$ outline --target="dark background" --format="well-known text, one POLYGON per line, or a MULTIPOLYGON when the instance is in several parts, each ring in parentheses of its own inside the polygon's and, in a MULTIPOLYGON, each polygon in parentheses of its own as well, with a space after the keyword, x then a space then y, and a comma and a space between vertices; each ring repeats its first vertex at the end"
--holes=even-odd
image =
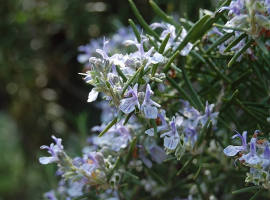
MULTIPOLYGON (((51 164, 44 166, 37 161, 39 157, 46 155, 46 151, 38 149, 42 145, 48 145, 52 142, 51 134, 64 139, 63 145, 71 155, 80 155, 80 149, 84 146, 86 136, 92 126, 99 123, 99 110, 92 105, 86 102, 91 86, 84 84, 82 78, 78 73, 82 71, 83 65, 79 64, 76 59, 78 46, 87 44, 90 39, 102 36, 114 32, 122 26, 128 26, 128 19, 132 19, 136 23, 138 23, 127 0, 109 0, 105 1, 81 0, 4 0, 0 2, 0 110, 0 200, 30 199, 41 199, 43 193, 57 186, 57 179, 54 175, 57 165, 51 164)), ((177 21, 181 17, 187 16, 194 23, 198 18, 199 8, 206 8, 213 11, 213 5, 219 1, 175 0, 154 1, 165 11, 173 15, 177 21)), ((159 18, 155 16, 147 0, 133 0, 147 23, 160 22, 159 18)))

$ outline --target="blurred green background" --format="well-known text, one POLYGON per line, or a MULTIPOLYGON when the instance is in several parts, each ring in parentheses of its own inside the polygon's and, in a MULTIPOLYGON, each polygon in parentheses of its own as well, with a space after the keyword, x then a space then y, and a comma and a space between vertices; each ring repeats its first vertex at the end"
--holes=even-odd
MULTIPOLYGON (((63 138, 65 149, 69 149, 71 155, 81 155, 80 150, 84 145, 86 136, 92 126, 99 123, 99 110, 87 102, 88 93, 91 89, 89 85, 85 85, 81 76, 77 74, 82 71, 83 67, 76 59, 78 46, 87 44, 90 39, 102 36, 114 32, 122 26, 128 26, 128 19, 130 18, 137 22, 127 0, 109 0, 105 1, 83 0, 1 0, 0 5, 0 116, 0 200, 27 199, 42 199, 42 194, 57 186, 57 179, 54 174, 57 168, 53 163, 45 166, 38 163, 38 157, 46 155, 45 151, 40 149, 40 145, 48 145, 52 142, 51 135, 63 138)), ((177 20, 181 17, 188 16, 193 21, 198 20, 199 8, 213 9, 219 2, 218 0, 206 1, 188 0, 160 0, 155 2, 165 11, 174 15, 177 20)), ((161 21, 154 14, 147 0, 134 0, 140 12, 148 23, 161 21)))

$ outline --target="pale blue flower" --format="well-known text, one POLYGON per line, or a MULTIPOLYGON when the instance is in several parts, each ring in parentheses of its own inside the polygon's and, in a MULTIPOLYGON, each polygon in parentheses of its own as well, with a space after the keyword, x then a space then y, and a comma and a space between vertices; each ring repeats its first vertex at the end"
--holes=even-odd
POLYGON ((257 138, 251 138, 250 145, 250 151, 249 153, 244 155, 240 158, 239 157, 239 161, 246 161, 244 162, 251 165, 255 165, 261 162, 261 160, 257 154, 256 152, 256 148, 257 138))
POLYGON ((137 93, 138 88, 138 84, 135 84, 133 88, 129 87, 129 89, 127 93, 124 95, 127 96, 132 95, 132 97, 122 99, 120 102, 120 105, 117 107, 125 113, 127 114, 132 112, 135 108, 136 105, 140 110, 140 105, 138 99, 137 93))
POLYGON ((262 165, 261 163, 262 168, 266 171, 267 170, 269 170, 270 162, 270 153, 269 142, 267 141, 266 140, 263 144, 263 154, 260 155, 260 159, 262 160, 262 165))
POLYGON ((77 181, 75 182, 69 181, 69 187, 67 189, 67 191, 66 191, 69 196, 75 198, 73 197, 78 197, 82 195, 83 195, 83 188, 87 182, 83 179, 79 180, 81 181, 77 181))
POLYGON ((230 5, 228 6, 221 7, 218 11, 219 12, 223 11, 224 10, 229 10, 229 11, 228 15, 235 14, 235 15, 239 15, 241 14, 243 9, 245 5, 245 0, 237 0, 235 1, 231 1, 230 5))
POLYGON ((47 149, 48 151, 52 156, 50 157, 43 157, 39 158, 39 162, 42 164, 46 164, 59 161, 57 154, 58 152, 63 150, 63 146, 61 145, 62 139, 58 138, 57 138, 54 136, 51 137, 54 139, 56 144, 51 143, 50 147, 44 145, 39 148, 43 149, 47 149))
MULTIPOLYGON (((169 128, 167 123, 165 119, 166 112, 165 110, 161 110, 161 113, 157 113, 159 114, 157 115, 160 119, 161 121, 161 125, 159 126, 157 126, 157 132, 165 130, 169 130, 167 129, 169 128)), ((147 130, 146 129, 145 133, 150 136, 154 136, 154 128, 151 128, 147 130)))
POLYGON ((95 89, 96 88, 93 88, 90 93, 89 93, 87 102, 92 102, 96 100, 98 96, 99 91, 98 93, 95 89))
POLYGON ((186 126, 185 131, 186 138, 185 136, 185 142, 189 142, 190 141, 191 143, 192 148, 194 146, 196 141, 197 141, 198 134, 196 130, 196 127, 193 126, 192 123, 188 123, 186 126))
POLYGON ((93 151, 95 152, 90 152, 87 154, 83 156, 84 163, 82 164, 80 168, 84 170, 87 174, 91 174, 95 169, 99 168, 104 169, 105 167, 105 163, 103 155, 99 152, 97 152, 93 151))
POLYGON ((206 101, 205 114, 200 117, 201 124, 204 125, 208 119, 209 118, 211 119, 213 126, 216 123, 215 118, 218 116, 219 112, 216 112, 212 113, 212 112, 214 105, 214 104, 209 105, 208 102, 209 101, 206 101))
POLYGON ((117 125, 116 132, 117 133, 120 135, 116 137, 111 140, 112 146, 112 150, 117 151, 118 151, 122 148, 126 148, 128 144, 132 139, 131 135, 129 131, 126 127, 121 125, 117 125))
POLYGON ((145 36, 141 36, 141 40, 139 44, 135 38, 135 41, 130 41, 132 40, 125 41, 125 44, 132 45, 136 45, 136 46, 138 49, 138 51, 134 53, 130 54, 131 59, 132 58, 136 58, 140 59, 140 61, 145 67, 146 70, 149 65, 150 63, 155 64, 159 63, 159 62, 163 61, 164 57, 160 54, 156 52, 152 57, 151 55, 154 49, 154 47, 150 48, 151 49, 146 52, 144 51, 143 44, 146 41, 148 41, 148 38, 144 39, 145 36))
POLYGON ((50 200, 58 200, 55 195, 55 191, 53 190, 50 191, 45 193, 44 196, 50 200))
POLYGON ((247 137, 247 131, 244 131, 242 135, 240 134, 236 131, 234 131, 238 134, 236 134, 230 138, 233 139, 237 137, 239 137, 242 141, 242 146, 236 146, 230 145, 223 150, 224 153, 228 156, 235 156, 238 152, 243 151, 247 151, 247 141, 246 143, 247 137))
MULTIPOLYGON (((176 38, 176 36, 175 27, 172 25, 168 23, 163 23, 163 22, 161 23, 154 23, 150 25, 150 28, 154 30, 154 29, 158 28, 162 28, 163 30, 160 36, 160 39, 161 41, 165 39, 168 34, 169 33, 170 33, 170 37, 165 48, 166 49, 168 49, 170 47, 172 47, 174 51, 178 45, 179 46, 180 44, 186 36, 187 35, 187 31, 183 28, 181 33, 180 36, 181 37, 176 38)), ((180 53, 182 56, 186 56, 190 51, 193 47, 193 44, 188 42, 188 44, 182 49, 180 53)))
POLYGON ((212 34, 215 34, 219 36, 219 37, 223 36, 223 32, 222 34, 216 27, 213 27, 212 31, 208 32, 207 36, 208 34, 208 36, 212 34))
POLYGON ((171 123, 170 121, 171 131, 164 133, 161 135, 160 136, 161 138, 165 137, 164 140, 164 144, 165 148, 172 150, 174 150, 177 146, 178 145, 180 138, 179 140, 179 135, 177 129, 175 121, 175 117, 173 117, 171 123))
POLYGON ((104 59, 110 60, 109 59, 109 57, 106 52, 106 46, 109 42, 110 41, 105 41, 105 37, 104 35, 103 42, 103 49, 104 50, 98 49, 95 51, 100 54, 103 58, 104 59))
POLYGON ((161 23, 154 23, 150 25, 150 28, 154 30, 157 28, 162 28, 163 30, 160 36, 160 40, 164 40, 168 34, 169 33, 170 33, 170 37, 169 41, 170 43, 174 41, 176 37, 175 28, 174 26, 168 23, 163 23, 163 22, 161 23))
POLYGON ((155 141, 151 141, 150 139, 149 143, 152 143, 146 145, 147 147, 145 148, 144 145, 138 145, 139 148, 140 146, 139 155, 140 156, 138 156, 147 167, 151 168, 153 164, 152 163, 146 156, 150 152, 151 159, 159 164, 163 163, 163 162, 166 158, 166 153, 163 148, 159 147, 156 143, 155 141), (147 148, 150 151, 147 151, 146 148, 147 148))
POLYGON ((157 162, 158 164, 162 164, 163 162, 166 158, 166 153, 163 148, 160 147, 156 145, 151 145, 149 148, 151 157, 153 161, 157 162))
POLYGON ((161 107, 161 106, 152 100, 150 99, 151 95, 155 94, 154 93, 151 89, 150 85, 148 83, 147 86, 144 100, 141 107, 141 110, 144 110, 144 115, 145 113, 146 118, 150 118, 155 119, 157 118, 158 111, 156 107, 161 107))

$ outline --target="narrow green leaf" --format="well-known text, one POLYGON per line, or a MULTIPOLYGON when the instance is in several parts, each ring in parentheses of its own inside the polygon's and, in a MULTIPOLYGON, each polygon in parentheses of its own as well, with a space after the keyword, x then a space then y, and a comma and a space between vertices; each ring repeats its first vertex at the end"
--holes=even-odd
POLYGON ((134 111, 132 111, 132 112, 128 114, 123 124, 125 126, 129 120, 130 118, 134 113, 134 111))
POLYGON ((202 155, 201 153, 200 158, 199 169, 198 170, 193 178, 194 181, 198 176, 201 170, 202 166, 202 155))
POLYGON ((214 139, 218 142, 223 149, 227 148, 226 147, 220 139, 220 138, 217 137, 216 134, 213 134, 214 139))
POLYGON ((177 157, 174 157, 166 159, 162 162, 169 162, 177 159, 177 157))
MULTIPOLYGON (((200 30, 196 35, 197 40, 199 38, 200 38, 212 27, 213 23, 217 22, 222 16, 224 11, 224 10, 220 12, 215 12, 213 16, 210 17, 212 18, 207 19, 207 20, 203 26, 202 26, 200 30)), ((226 0, 220 7, 220 8, 226 6, 228 6, 230 4, 231 0, 226 0)), ((217 10, 219 10, 218 8, 217 10)))
POLYGON ((246 32, 246 30, 241 28, 233 27, 226 26, 218 24, 215 24, 214 22, 213 26, 225 29, 237 31, 246 32))
POLYGON ((138 74, 140 72, 141 68, 139 68, 136 72, 127 82, 127 84, 126 82, 124 88, 123 86, 122 96, 124 96, 126 90, 129 85, 131 84, 138 74))
POLYGON ((268 51, 266 47, 265 46, 264 42, 263 41, 259 39, 255 39, 255 40, 262 52, 266 55, 268 55, 268 51))
POLYGON ((226 110, 232 105, 233 105, 235 100, 237 97, 239 92, 238 91, 237 89, 232 95, 228 101, 225 105, 226 106, 223 106, 220 110, 220 112, 222 112, 226 110))
POLYGON ((267 109, 262 110, 256 107, 248 106, 247 107, 247 108, 255 110, 260 113, 267 116, 267 118, 270 114, 269 112, 265 111, 267 109))
POLYGON ((230 84, 233 86, 236 86, 244 82, 245 81, 247 81, 249 76, 254 72, 252 71, 254 70, 250 69, 248 70, 240 76, 234 81, 230 84))
POLYGON ((131 178, 139 180, 139 177, 134 175, 131 173, 127 171, 124 171, 123 173, 131 177, 131 178))
POLYGON ((150 0, 149 2, 151 6, 156 13, 158 15, 165 21, 177 27, 180 27, 180 25, 179 25, 173 20, 172 16, 169 16, 164 12, 159 7, 154 1, 150 0))
MULTIPOLYGON (((141 42, 141 36, 139 31, 138 31, 136 26, 134 22, 130 19, 128 20, 132 28, 136 38, 139 43, 141 42)), ((147 49, 144 43, 143 44, 144 51, 147 51, 147 49)))
POLYGON ((134 13, 138 20, 141 24, 144 29, 150 33, 148 34, 150 34, 155 37, 156 40, 159 40, 159 38, 158 34, 151 29, 140 14, 137 8, 133 2, 132 0, 129 0, 129 2, 134 13))
POLYGON ((207 54, 213 49, 230 38, 233 34, 234 36, 234 33, 225 33, 225 34, 212 44, 205 53, 207 54))
POLYGON ((177 173, 176 176, 177 174, 177 176, 181 174, 181 173, 191 162, 195 157, 194 155, 190 157, 183 166, 177 173))
POLYGON ((120 66, 116 65, 116 69, 118 74, 122 77, 123 81, 126 82, 128 80, 126 76, 124 75, 122 71, 119 67, 120 66))
POLYGON ((100 137, 106 133, 115 123, 116 125, 117 119, 119 117, 116 116, 111 122, 98 136, 99 137, 100 137))
POLYGON ((211 118, 208 118, 206 122, 203 127, 198 136, 199 136, 197 142, 197 147, 201 147, 200 146, 202 142, 205 137, 206 130, 210 121, 211 118))
POLYGON ((157 132, 157 127, 155 119, 152 119, 150 120, 152 125, 154 129, 154 134, 156 139, 158 137, 157 132))
POLYGON ((127 166, 132 156, 133 152, 134 151, 137 139, 135 136, 131 142, 130 147, 128 153, 126 157, 126 159, 124 163, 124 166, 127 166))
POLYGON ((247 49, 251 47, 251 46, 254 42, 254 39, 250 39, 239 51, 235 54, 228 64, 228 67, 232 66, 232 65, 242 53, 244 53, 247 49))
POLYGON ((180 68, 182 71, 183 78, 185 81, 189 91, 191 95, 191 98, 194 99, 195 102, 197 106, 195 107, 198 108, 198 110, 203 111, 204 111, 205 107, 204 109, 204 106, 199 97, 193 88, 190 81, 189 77, 187 75, 186 71, 185 66, 181 64, 180 67, 180 68))
POLYGON ((191 49, 190 54, 199 60, 204 63, 206 63, 205 59, 198 53, 196 51, 192 50, 191 49))
POLYGON ((212 122, 210 119, 210 121, 205 134, 205 139, 208 141, 209 140, 212 129, 212 122))
POLYGON ((194 26, 194 23, 184 18, 180 18, 179 20, 181 24, 185 27, 185 29, 189 30, 190 28, 194 26))
POLYGON ((209 15, 205 15, 204 17, 199 20, 199 21, 195 23, 193 27, 188 31, 187 35, 176 49, 175 52, 177 51, 181 51, 187 44, 189 42, 193 42, 193 43, 195 42, 197 38, 193 37, 199 32, 200 29, 206 21, 206 20, 211 17, 209 15))
POLYGON ((142 41, 141 40, 140 32, 138 31, 136 26, 134 22, 132 21, 134 20, 129 19, 128 21, 132 28, 138 42, 142 41))
POLYGON ((220 69, 218 69, 218 68, 214 62, 209 58, 206 58, 206 60, 210 68, 221 78, 225 81, 230 84, 231 82, 231 81, 227 76, 222 73, 220 69))
POLYGON ((156 174, 153 170, 149 168, 144 164, 143 163, 143 167, 146 168, 149 173, 156 181, 160 183, 164 186, 166 186, 166 183, 161 179, 160 175, 156 174))
POLYGON ((232 194, 238 194, 243 193, 256 189, 262 189, 262 187, 260 186, 253 186, 251 187, 245 188, 238 190, 232 192, 232 194))
POLYGON ((222 123, 224 127, 226 127, 229 131, 231 129, 230 125, 227 124, 224 120, 219 117, 217 118, 218 122, 222 123))
POLYGON ((138 77, 138 84, 139 82, 138 89, 142 83, 143 85, 143 80, 144 70, 144 66, 142 66, 138 77))
POLYGON ((216 55, 206 54, 208 55, 203 55, 204 58, 209 58, 224 59, 232 59, 230 58, 234 55, 231 54, 225 55, 216 55))
POLYGON ((240 41, 248 36, 246 33, 243 33, 236 38, 224 49, 223 53, 227 52, 233 47, 239 43, 240 41))
MULTIPOLYGON (((162 42, 159 48, 158 53, 162 54, 163 53, 168 41, 170 37, 170 33, 168 33, 164 40, 162 42)), ((159 64, 154 64, 152 70, 152 76, 154 76, 156 72, 158 65, 159 64)))
POLYGON ((180 36, 183 30, 183 26, 181 26, 177 31, 176 38, 175 36, 174 42, 176 42, 180 36))
POLYGON ((154 49, 158 51, 159 48, 155 41, 153 41, 152 37, 148 34, 146 34, 147 38, 148 38, 149 42, 153 47, 154 45, 154 49))
POLYGON ((168 48, 163 54, 163 56, 166 56, 172 49, 172 47, 168 48))
POLYGON ((251 199, 250 197, 250 200, 254 200, 257 199, 257 198, 261 193, 263 190, 264 189, 260 189, 251 199))
POLYGON ((166 78, 171 85, 182 95, 185 97, 183 98, 189 101, 187 102, 190 102, 193 107, 196 107, 196 105, 191 98, 178 84, 171 78, 167 75, 166 74, 166 78))
POLYGON ((262 77, 259 72, 258 68, 254 65, 253 68, 254 66, 254 71, 258 79, 258 80, 263 87, 265 91, 266 95, 268 95, 268 91, 269 93, 268 88, 262 78, 262 77))
POLYGON ((162 54, 163 53, 168 41, 170 38, 170 33, 168 33, 165 38, 162 42, 158 51, 158 53, 162 54))
POLYGON ((119 161, 119 157, 117 157, 116 161, 113 167, 109 173, 107 177, 107 181, 109 182, 112 176, 118 165, 119 161))
POLYGON ((121 110, 119 110, 117 117, 117 122, 119 122, 124 114, 126 114, 121 110))
POLYGON ((264 121, 261 119, 256 115, 252 112, 246 107, 242 104, 240 100, 236 98, 236 103, 247 113, 256 119, 261 123, 267 126, 268 128, 270 125, 270 124, 267 123, 266 120, 264 121))
POLYGON ((182 71, 172 63, 171 66, 171 68, 175 70, 176 72, 181 73, 182 73, 182 71))
POLYGON ((168 72, 170 68, 172 63, 179 54, 179 51, 176 51, 173 55, 169 60, 168 62, 163 69, 164 70, 161 72, 166 73, 168 72))

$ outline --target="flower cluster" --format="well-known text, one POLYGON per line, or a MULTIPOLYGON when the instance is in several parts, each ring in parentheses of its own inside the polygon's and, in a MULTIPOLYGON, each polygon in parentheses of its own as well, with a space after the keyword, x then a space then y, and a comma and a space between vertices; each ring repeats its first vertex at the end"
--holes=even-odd
MULTIPOLYGON (((39 160, 41 164, 48 164, 54 162, 58 164, 58 170, 57 174, 61 175, 64 178, 69 180, 69 186, 65 195, 72 197, 79 196, 83 194, 83 186, 88 186, 84 189, 87 190, 89 186, 99 187, 103 189, 107 189, 110 187, 107 183, 108 175, 112 169, 113 164, 112 160, 104 158, 102 153, 94 151, 90 151, 81 158, 77 157, 73 159, 67 156, 61 144, 61 139, 52 136, 56 144, 51 143, 50 147, 46 146, 41 146, 41 149, 48 149, 48 151, 53 157, 41 157, 39 160), (76 190, 76 193, 72 192, 72 190, 76 190)), ((49 199, 56 199, 53 192, 49 192, 45 194, 49 199)), ((65 183, 64 179, 60 182, 62 187, 65 183)))
POLYGON ((269 174, 270 166, 270 142, 265 139, 258 139, 258 134, 260 134, 260 130, 256 130, 253 135, 249 143, 247 143, 247 131, 245 131, 241 134, 236 131, 236 134, 231 139, 238 137, 242 140, 242 146, 236 146, 230 145, 224 149, 224 153, 228 156, 234 156, 239 153, 239 157, 235 161, 235 165, 237 160, 245 166, 250 167, 250 171, 247 175, 246 182, 251 182, 257 185, 261 185, 269 190, 270 184, 269 174))
MULTIPOLYGON (((165 39, 168 34, 170 34, 170 37, 166 45, 165 50, 168 50, 170 47, 173 51, 177 49, 176 48, 183 40, 186 37, 187 33, 186 29, 184 28, 183 27, 181 31, 179 36, 178 33, 177 35, 175 26, 172 25, 168 23, 162 23, 164 22, 159 23, 154 23, 150 25, 150 29, 151 28, 154 30, 158 28, 164 29, 163 30, 159 38, 162 42, 165 39)), ((191 50, 193 48, 193 44, 189 42, 188 43, 180 52, 180 53, 182 56, 186 56, 191 50)), ((157 45, 161 45, 161 43, 157 41, 157 45)))
POLYGON ((233 30, 228 28, 237 28, 241 29, 251 35, 251 37, 256 38, 260 35, 260 30, 263 29, 269 29, 270 27, 270 22, 268 18, 267 19, 267 15, 269 15, 270 7, 270 2, 267 0, 235 0, 237 1, 232 1, 229 6, 225 6, 219 9, 219 13, 220 12, 224 10, 229 10, 228 14, 233 16, 234 17, 225 24, 226 28, 223 30, 229 33, 233 32, 233 30))
MULTIPOLYGON (((263 117, 270 115, 261 108, 268 108, 269 85, 269 69, 263 69, 258 63, 270 65, 266 58, 257 60, 249 66, 244 61, 233 69, 222 66, 231 57, 231 63, 245 59, 243 55, 249 54, 254 60, 255 56, 253 52, 258 48, 267 56, 266 40, 258 40, 261 30, 270 28, 268 19, 269 1, 243 0, 230 1, 226 1, 227 5, 220 8, 212 18, 208 15, 203 16, 196 24, 190 23, 186 20, 185 26, 180 26, 169 17, 164 18, 164 13, 159 9, 155 9, 166 22, 154 23, 149 26, 144 27, 151 35, 140 35, 136 27, 132 26, 136 36, 124 31, 108 40, 104 37, 98 46, 95 41, 78 49, 85 53, 78 56, 79 61, 84 62, 89 58, 89 63, 82 74, 84 81, 93 87, 88 96, 87 102, 95 104, 101 111, 101 125, 92 127, 91 134, 87 139, 87 144, 82 150, 83 156, 71 159, 65 152, 60 140, 53 136, 56 144, 40 147, 47 150, 52 156, 39 158, 41 164, 57 163, 59 168, 58 172, 63 178, 59 184, 59 189, 55 194, 52 190, 44 195, 48 198, 54 200, 58 196, 69 198, 78 197, 87 192, 88 197, 109 199, 112 195, 115 199, 127 199, 142 188, 156 198, 167 195, 175 182, 194 180, 203 173, 206 177, 200 178, 191 188, 189 193, 184 195, 190 199, 196 198, 201 199, 209 198, 210 192, 219 194, 223 186, 217 185, 213 191, 207 187, 215 173, 222 178, 224 173, 219 166, 214 171, 212 164, 218 161, 222 162, 219 157, 226 141, 226 135, 223 130, 231 131, 231 127, 238 126, 238 118, 242 113, 241 108, 255 119, 245 118, 251 126, 258 122, 269 128, 269 126, 263 117), (184 171, 188 165, 192 165, 191 170, 198 168, 197 172, 187 175, 186 180, 179 181, 179 177, 170 174, 162 180, 160 170, 168 169, 178 175, 184 171), (212 26, 212 21, 224 20, 223 32, 215 27, 208 33, 212 26), (220 13, 225 10, 229 10, 229 15, 233 18, 226 23, 227 18, 220 13), (255 99, 263 103, 242 101, 242 96, 248 99, 255 99), (205 34, 211 43, 210 48, 204 38, 205 34), (101 102, 96 103, 99 93, 102 98, 101 102), (119 36, 124 47, 119 48, 119 36), (218 46, 219 54, 211 50, 218 46), (114 48, 108 49, 109 43, 113 44, 114 48), (256 74, 249 78, 254 69, 256 74), (224 54, 229 51, 236 54, 224 54), (253 106, 260 104, 260 108, 253 106), (255 40, 258 46, 253 45, 255 40), (129 51, 134 47, 135 51, 129 51)), ((242 135, 238 133, 231 138, 239 137, 242 141, 242 146, 236 146, 230 145, 222 151, 228 156, 240 155, 235 160, 250 168, 246 181, 261 185, 270 190, 269 182, 270 156, 269 142, 265 139, 257 139, 260 133, 257 129, 248 144, 246 130, 242 135)), ((177 194, 170 194, 170 198, 179 199, 177 194)), ((255 55, 260 56, 261 51, 255 55)), ((213 194, 210 199, 215 199, 213 194)))

